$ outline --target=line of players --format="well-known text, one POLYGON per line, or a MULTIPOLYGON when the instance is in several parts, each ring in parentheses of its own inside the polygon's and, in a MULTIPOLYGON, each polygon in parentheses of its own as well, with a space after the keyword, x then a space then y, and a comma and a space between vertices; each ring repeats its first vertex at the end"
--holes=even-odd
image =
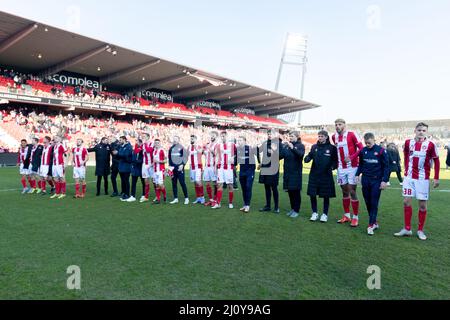
MULTIPOLYGON (((162 194, 165 202, 167 196, 163 178, 175 175, 179 171, 184 171, 185 164, 190 163, 190 178, 195 185, 196 199, 194 203, 204 204, 215 209, 220 209, 225 185, 228 189, 228 208, 233 208, 233 192, 234 170, 237 163, 237 148, 234 142, 229 141, 225 131, 220 134, 213 132, 207 145, 201 146, 197 141, 197 136, 191 136, 191 143, 185 155, 178 153, 179 160, 176 166, 167 166, 168 157, 157 138, 152 144, 149 134, 143 134, 141 144, 135 151, 143 151, 142 177, 145 181, 145 190, 140 202, 149 202, 150 185, 153 181, 156 195, 155 203, 160 203, 162 194), (205 200, 203 181, 205 182, 209 201, 205 200), (206 159, 203 165, 203 155, 206 159)), ((371 176, 373 168, 381 166, 372 166, 383 162, 382 156, 387 152, 375 144, 373 135, 365 139, 366 149, 355 132, 347 130, 346 123, 342 118, 335 121, 336 133, 331 137, 336 149, 338 162, 337 167, 338 184, 342 188, 344 216, 337 222, 342 224, 349 223, 353 227, 359 226, 359 202, 356 191, 358 182, 362 180, 363 192, 370 218, 368 232, 371 236, 379 227, 377 219, 378 207, 381 191, 386 189, 389 178, 380 171, 376 176, 371 176), (358 178, 362 174, 362 179, 358 178)), ((422 241, 427 239, 424 231, 430 187, 430 172, 434 162, 435 175, 433 182, 434 189, 439 186, 439 174, 440 164, 436 145, 426 137, 428 128, 427 124, 419 123, 415 129, 415 138, 406 141, 404 147, 405 180, 403 184, 404 210, 405 227, 394 236, 411 236, 412 198, 419 200, 419 219, 418 236, 422 241)), ((52 142, 48 136, 44 140, 44 146, 38 146, 38 140, 34 139, 32 145, 28 146, 26 140, 22 141, 19 156, 20 171, 22 178, 23 192, 46 194, 46 185, 48 181, 54 193, 51 197, 61 199, 65 197, 66 189, 64 159, 67 153, 67 149, 62 142, 60 137, 55 136, 52 142), (31 189, 26 188, 26 178, 30 182, 31 189)), ((72 149, 74 170, 74 177, 76 184, 76 198, 84 198, 86 191, 86 164, 89 158, 87 149, 83 145, 83 141, 78 139, 76 147, 72 149)), ((134 197, 126 194, 122 201, 137 201, 134 197)), ((314 211, 310 221, 318 221, 318 213, 314 211)), ((249 212, 249 205, 245 205, 240 211, 249 212)), ((174 145, 179 144, 179 137, 174 137, 174 145)), ((185 205, 190 203, 185 191, 185 205)), ((176 198, 171 204, 179 203, 176 198)), ((327 218, 320 221, 326 222, 327 218)), ((122 143, 127 143, 126 139, 122 143)))

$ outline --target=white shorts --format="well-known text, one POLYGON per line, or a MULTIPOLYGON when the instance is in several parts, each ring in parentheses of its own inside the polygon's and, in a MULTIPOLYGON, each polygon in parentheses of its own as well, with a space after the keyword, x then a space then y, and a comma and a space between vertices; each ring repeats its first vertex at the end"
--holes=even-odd
POLYGON ((43 178, 47 178, 48 177, 49 169, 49 165, 41 165, 39 171, 39 176, 43 178))
POLYGON ((158 171, 153 173, 153 183, 157 185, 163 185, 164 183, 164 172, 162 171, 158 171))
POLYGON ((53 165, 52 170, 52 177, 55 178, 65 178, 65 173, 64 166, 62 165, 53 165))
POLYGON ((197 183, 202 181, 202 170, 200 169, 191 169, 190 172, 190 179, 193 183, 197 182, 197 183))
POLYGON ((218 168, 217 178, 217 182, 223 184, 221 183, 226 183, 227 185, 232 184, 233 184, 234 180, 234 176, 233 171, 232 169, 224 169, 220 168, 219 170, 218 168))
POLYGON ((408 177, 405 177, 403 184, 403 196, 406 198, 415 198, 418 200, 427 201, 429 200, 430 190, 430 181, 428 180, 420 180, 412 179, 408 177))
POLYGON ((350 185, 357 185, 356 180, 355 182, 356 174, 358 168, 348 168, 344 169, 338 169, 337 176, 337 182, 340 186, 349 184, 350 185))
POLYGON ((23 162, 21 165, 20 163, 20 167, 19 169, 20 175, 28 175, 30 174, 30 170, 28 169, 24 169, 24 167, 23 162))
POLYGON ((145 163, 142 167, 142 178, 147 179, 153 179, 153 166, 151 165, 145 165, 145 163))
POLYGON ((213 182, 217 181, 217 177, 215 169, 212 167, 206 167, 204 170, 203 175, 203 179, 205 182, 209 182, 213 181, 213 182))
POLYGON ((73 178, 76 179, 85 180, 86 176, 86 167, 74 167, 73 172, 73 178))

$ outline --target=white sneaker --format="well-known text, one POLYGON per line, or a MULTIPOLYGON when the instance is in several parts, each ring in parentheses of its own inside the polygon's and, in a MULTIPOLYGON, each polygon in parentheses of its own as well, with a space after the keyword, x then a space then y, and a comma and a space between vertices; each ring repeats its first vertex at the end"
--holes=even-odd
POLYGON ((189 198, 185 198, 184 205, 189 205, 190 201, 189 198))
POLYGON ((210 208, 214 209, 218 209, 222 207, 221 206, 220 204, 216 204, 210 208))
POLYGON ((135 202, 136 200, 136 198, 132 196, 125 201, 127 202, 135 202))
POLYGON ((388 181, 386 185, 388 186, 391 186, 391 183, 389 182, 388 181))
POLYGON ((196 200, 191 203, 193 204, 200 204, 201 201, 200 198, 197 198, 196 200))
POLYGON ((405 229, 403 229, 399 232, 394 234, 394 236, 398 237, 411 236, 412 236, 412 231, 409 231, 405 229))
POLYGON ((379 229, 380 228, 378 224, 374 224, 373 227, 373 229, 374 231, 379 229))
POLYGON ((374 229, 372 227, 368 227, 367 231, 368 235, 372 236, 373 234, 374 236, 374 229))
POLYGON ((291 218, 295 218, 294 219, 299 217, 299 214, 297 212, 293 212, 290 216, 291 218))
POLYGON ((178 204, 179 202, 179 200, 178 199, 174 199, 171 203, 170 201, 170 204, 178 204))
POLYGON ((145 196, 141 196, 140 200, 141 202, 144 198, 145 200, 145 196))
POLYGON ((310 221, 315 222, 319 219, 319 215, 317 213, 313 213, 310 219, 310 221))
POLYGON ((26 188, 23 188, 22 194, 26 194, 30 191, 28 187, 24 187, 26 188))
POLYGON ((323 213, 320 219, 320 222, 324 223, 328 222, 328 215, 324 214, 323 213))
POLYGON ((427 237, 423 231, 418 231, 417 234, 418 238, 423 241, 427 240, 427 237))
POLYGON ((400 186, 403 186, 403 183, 399 183, 400 186))
POLYGON ((233 204, 229 204, 229 209, 234 209, 234 205, 233 204))

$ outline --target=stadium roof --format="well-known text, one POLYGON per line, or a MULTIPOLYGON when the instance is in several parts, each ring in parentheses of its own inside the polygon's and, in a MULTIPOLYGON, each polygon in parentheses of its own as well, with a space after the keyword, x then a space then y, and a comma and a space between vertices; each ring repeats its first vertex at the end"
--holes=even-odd
POLYGON ((254 109, 256 114, 274 116, 291 112, 319 107, 319 105, 271 91, 260 88, 157 57, 128 49, 106 42, 90 38, 41 23, 16 16, 0 11, 0 64, 21 69, 44 76, 54 74, 61 71, 66 71, 99 78, 102 85, 126 92, 136 92, 153 88, 172 92, 174 97, 190 104, 198 101, 211 100, 218 101, 225 111, 237 107, 249 107, 254 109))

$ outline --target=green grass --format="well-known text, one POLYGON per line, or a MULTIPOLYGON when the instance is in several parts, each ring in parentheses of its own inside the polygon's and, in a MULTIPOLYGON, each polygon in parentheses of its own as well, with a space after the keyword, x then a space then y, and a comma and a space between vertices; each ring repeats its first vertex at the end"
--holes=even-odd
MULTIPOLYGON (((284 215, 289 209, 287 194, 281 194, 281 215, 258 213, 257 209, 264 204, 262 187, 255 182, 252 212, 247 215, 225 208, 215 211, 204 207, 178 205, 126 204, 108 197, 94 197, 92 182, 88 186, 88 197, 82 201, 69 198, 59 201, 36 195, 20 195, 19 180, 16 168, 1 168, 0 174, 0 299, 450 299, 450 245, 449 192, 432 192, 426 229, 430 240, 422 243, 416 238, 395 239, 392 234, 402 227, 402 200, 400 190, 391 189, 382 194, 380 213, 381 228, 373 238, 366 235, 367 214, 362 203, 361 227, 354 229, 334 223, 342 213, 340 196, 332 201, 329 224, 309 223, 310 205, 304 191, 301 217, 294 221, 284 215), (66 268, 71 265, 81 266, 81 291, 71 291, 66 288, 66 268), (367 269, 371 264, 381 267, 381 290, 370 291, 366 288, 367 269)), ((443 170, 442 190, 450 190, 450 175, 443 170)), ((93 168, 89 168, 89 180, 94 181, 93 168)), ((74 186, 68 186, 68 195, 73 196, 74 186)), ((417 205, 412 224, 417 225, 417 205)), ((241 204, 240 190, 235 202, 241 204)), ((393 178, 393 187, 400 187, 393 178)))

